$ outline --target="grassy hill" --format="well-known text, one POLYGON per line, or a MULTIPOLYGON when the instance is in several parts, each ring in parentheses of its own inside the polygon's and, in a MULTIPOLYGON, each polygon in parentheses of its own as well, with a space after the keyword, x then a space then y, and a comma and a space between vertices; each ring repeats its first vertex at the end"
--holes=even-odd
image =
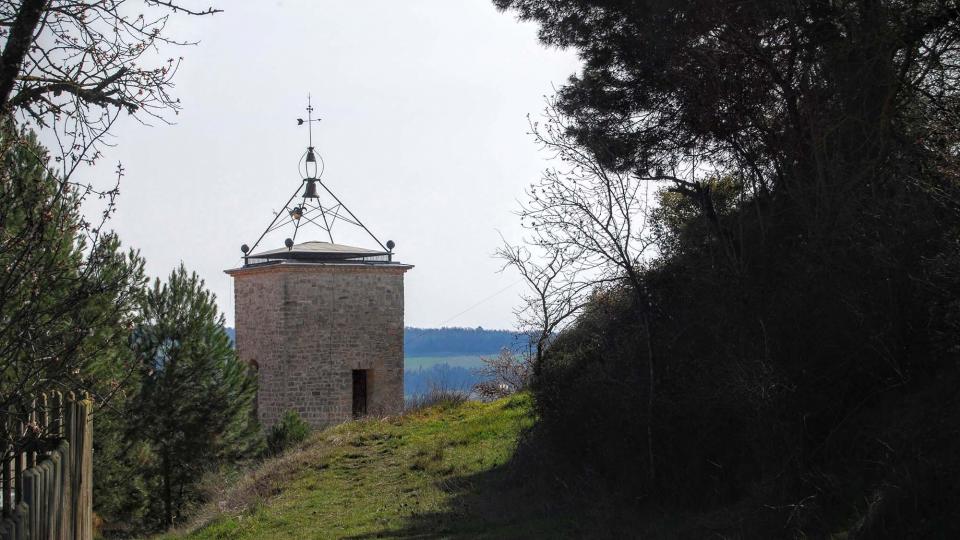
POLYGON ((539 499, 529 482, 517 481, 516 472, 508 463, 513 456, 520 434, 534 422, 528 396, 518 396, 490 403, 468 402, 429 408, 397 418, 351 422, 316 434, 304 447, 267 462, 220 493, 191 531, 172 533, 163 538, 214 539, 450 537, 461 538, 555 538, 570 530, 570 523, 551 513, 546 505, 534 503, 539 499))

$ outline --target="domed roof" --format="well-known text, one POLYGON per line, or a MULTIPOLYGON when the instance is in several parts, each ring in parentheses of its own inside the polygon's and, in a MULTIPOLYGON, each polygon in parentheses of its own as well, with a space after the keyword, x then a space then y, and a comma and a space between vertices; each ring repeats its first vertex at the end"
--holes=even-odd
POLYGON ((293 245, 289 248, 284 247, 248 255, 249 264, 273 260, 342 262, 389 260, 389 252, 319 241, 309 241, 293 245))

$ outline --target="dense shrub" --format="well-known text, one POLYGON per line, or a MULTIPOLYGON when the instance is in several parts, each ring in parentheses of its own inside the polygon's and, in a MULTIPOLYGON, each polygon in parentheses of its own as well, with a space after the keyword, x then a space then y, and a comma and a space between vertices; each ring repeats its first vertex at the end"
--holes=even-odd
POLYGON ((300 416, 295 410, 288 410, 282 416, 279 422, 272 426, 267 435, 267 450, 270 455, 276 455, 305 441, 308 437, 311 431, 310 427, 300 416))
MULTIPOLYGON (((752 502, 732 513, 764 535, 787 524, 798 533, 824 535, 854 523, 861 537, 877 537, 881 531, 899 531, 900 538, 922 536, 960 525, 953 510, 960 501, 960 462, 948 451, 960 442, 960 404, 948 381, 960 380, 957 362, 958 334, 947 335, 960 314, 954 298, 940 291, 956 291, 960 280, 960 258, 950 254, 948 242, 933 242, 927 224, 891 218, 886 227, 924 241, 897 248, 911 255, 897 266, 876 259, 875 246, 851 244, 826 256, 808 251, 791 239, 792 230, 765 231, 774 248, 754 253, 739 275, 722 269, 706 235, 690 221, 671 231, 682 239, 684 250, 665 256, 645 273, 650 303, 642 307, 628 286, 599 291, 574 325, 558 336, 534 372, 533 388, 544 436, 570 460, 601 476, 628 501, 654 500, 693 511, 752 502), (657 370, 652 416, 647 416, 650 353, 657 370), (650 322, 649 339, 638 313, 648 309, 650 322), (652 436, 654 461, 650 468, 647 437, 652 436)), ((726 219, 741 218, 733 208, 726 219)), ((745 238, 757 232, 744 226, 745 238)))
MULTIPOLYGON (((921 0, 906 8, 899 2, 690 1, 596 2, 585 0, 494 0, 496 4, 540 25, 540 39, 549 44, 576 49, 584 69, 558 91, 556 107, 566 115, 578 152, 596 157, 606 169, 667 185, 658 210, 623 225, 630 238, 642 237, 657 246, 657 256, 618 266, 625 284, 598 293, 576 323, 559 336, 536 367, 533 386, 545 437, 570 460, 596 471, 629 504, 673 505, 705 520, 685 519, 688 537, 829 537, 836 533, 862 538, 954 537, 960 525, 957 458, 959 401, 947 388, 960 379, 960 164, 958 124, 960 13, 952 3, 921 0)), ((573 221, 539 221, 538 240, 590 246, 604 240, 573 221)), ((538 194, 553 208, 604 208, 604 188, 577 197, 538 194)))

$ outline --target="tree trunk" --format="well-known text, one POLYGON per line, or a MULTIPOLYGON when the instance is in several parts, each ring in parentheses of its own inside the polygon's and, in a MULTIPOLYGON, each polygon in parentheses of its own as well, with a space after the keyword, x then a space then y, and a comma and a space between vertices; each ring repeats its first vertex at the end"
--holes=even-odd
POLYGON ((655 397, 655 370, 654 353, 652 345, 652 333, 649 316, 650 300, 646 292, 645 284, 641 276, 633 266, 628 264, 625 268, 629 281, 633 288, 637 303, 637 307, 640 311, 639 318, 644 331, 647 344, 648 389, 647 410, 648 473, 651 490, 654 486, 656 481, 655 450, 653 422, 654 418, 653 414, 655 397))
POLYGON ((165 525, 168 527, 172 526, 173 522, 172 499, 170 461, 168 452, 164 451, 162 462, 162 468, 164 499, 164 517, 165 525))
POLYGON ((0 57, 0 111, 6 111, 16 79, 20 72, 24 60, 33 41, 33 37, 47 4, 47 0, 23 0, 11 27, 6 44, 0 57))
POLYGON ((646 335, 648 358, 648 374, 649 380, 648 384, 647 421, 648 450, 649 470, 649 478, 652 490, 656 481, 656 473, 654 448, 653 417, 655 382, 655 368, 649 317, 645 310, 642 317, 644 329, 646 335))

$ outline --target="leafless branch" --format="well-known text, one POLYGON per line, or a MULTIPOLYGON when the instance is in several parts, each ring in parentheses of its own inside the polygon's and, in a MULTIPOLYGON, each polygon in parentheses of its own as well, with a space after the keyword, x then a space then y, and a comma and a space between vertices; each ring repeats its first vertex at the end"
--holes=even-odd
POLYGON ((0 2, 0 38, 5 39, 0 60, 0 110, 45 129, 51 128, 57 131, 64 173, 71 172, 78 164, 95 162, 114 122, 122 111, 145 125, 153 122, 170 123, 181 107, 179 100, 172 95, 173 80, 183 58, 178 56, 163 56, 164 47, 181 47, 196 43, 172 38, 166 32, 171 15, 205 16, 221 12, 213 7, 201 10, 184 7, 179 2, 162 0, 27 0, 21 3, 0 2))

